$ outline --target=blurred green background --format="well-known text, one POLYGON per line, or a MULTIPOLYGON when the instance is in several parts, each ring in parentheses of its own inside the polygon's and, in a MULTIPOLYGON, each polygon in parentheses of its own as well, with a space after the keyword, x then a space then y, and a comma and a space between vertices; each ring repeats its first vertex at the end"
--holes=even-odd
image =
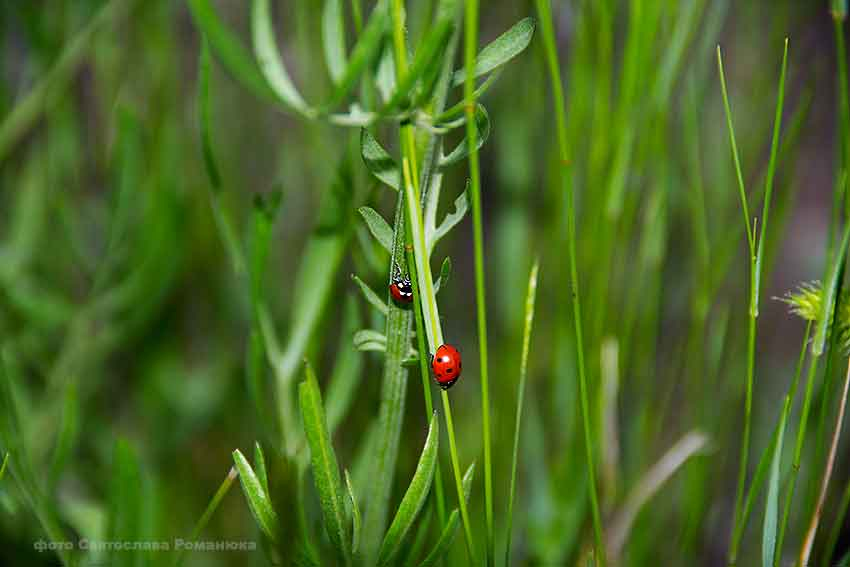
MULTIPOLYGON (((638 515, 622 557, 629 565, 720 565, 726 559, 735 494, 745 377, 748 271, 739 204, 716 67, 715 46, 721 44, 745 178, 757 210, 767 159, 784 37, 790 37, 787 95, 758 329, 751 472, 768 441, 795 365, 804 324, 773 298, 823 274, 838 163, 837 59, 832 22, 827 1, 554 1, 552 5, 564 80, 572 161, 559 164, 549 81, 538 35, 482 98, 492 121, 492 135, 481 151, 493 428, 497 532, 503 535, 527 275, 536 256, 541 269, 520 455, 513 549, 516 565, 576 565, 592 540, 578 404, 559 166, 569 168, 577 193, 580 273, 604 518, 614 518, 646 471, 688 430, 707 434, 710 449, 686 463, 638 515), (613 373, 619 386, 607 396, 602 377, 613 373)), ((278 446, 269 368, 256 383, 246 371, 251 331, 251 293, 233 273, 216 227, 200 146, 197 112, 199 33, 184 1, 3 0, 0 14, 0 341, 21 430, 5 449, 21 444, 33 467, 0 480, 0 564, 57 565, 57 555, 33 548, 54 521, 67 536, 106 540, 116 533, 157 541, 187 537, 232 464, 231 451, 262 441, 273 462, 278 446), (41 503, 28 498, 28 482, 42 494, 41 503)), ((322 230, 319 205, 343 173, 350 200, 338 214, 347 242, 341 264, 320 275, 333 286, 305 350, 324 386, 352 333, 340 323, 345 304, 354 305, 363 321, 376 321, 348 275, 356 273, 378 291, 386 285, 388 257, 370 241, 355 209, 367 203, 391 219, 395 196, 372 181, 359 157, 358 130, 303 120, 259 99, 214 64, 211 81, 211 121, 222 180, 221 206, 230 213, 238 240, 251 244, 254 196, 282 192, 264 282, 273 320, 285 341, 295 306, 294 283, 310 235, 322 230)), ((454 274, 439 297, 446 338, 464 352, 464 377, 451 391, 462 463, 481 458, 481 413, 473 273, 472 224, 468 218, 438 246, 437 257, 451 256, 454 274)), ((274 2, 281 52, 305 98, 319 99, 331 88, 321 51, 319 0, 274 2)), ((341 462, 355 463, 381 398, 382 357, 366 351, 350 408, 333 440, 341 462)), ((393 500, 398 502, 416 465, 426 424, 417 376, 411 372, 393 500)), ((200 539, 260 541, 239 488, 229 491, 200 539)), ((533 1, 502 1, 481 5, 481 45, 526 16, 536 16, 533 1)), ((843 441, 814 556, 821 560, 850 471, 843 441)), ((263 552, 190 552, 188 565, 266 565, 263 552)), ((215 0, 223 20, 249 45, 249 2, 215 0)), ((759 565, 763 502, 758 497, 738 565, 759 565)), ((812 497, 822 456, 816 439, 807 447, 798 490, 801 503, 812 497)), ((170 564, 171 554, 102 554, 85 564, 170 564)), ((427 30, 432 2, 408 3, 411 44, 427 30)), ((462 191, 468 174, 465 163, 449 170, 443 184, 447 204, 462 191)), ((811 437, 821 411, 830 430, 835 405, 817 384, 811 437)), ((788 556, 793 558, 809 516, 792 509, 788 556)), ((480 476, 469 507, 476 525, 484 525, 480 476)), ((289 524, 297 504, 282 495, 277 508, 289 524)), ((842 529, 833 558, 850 549, 850 529, 842 529)), ((462 537, 457 537, 448 565, 464 560, 462 537)), ((317 502, 310 495, 307 516, 318 527, 317 502)), ((284 470, 277 482, 285 486, 296 481, 284 470)), ((383 140, 393 139, 393 126, 382 126, 383 140)), ((830 371, 843 377, 843 362, 830 371)))

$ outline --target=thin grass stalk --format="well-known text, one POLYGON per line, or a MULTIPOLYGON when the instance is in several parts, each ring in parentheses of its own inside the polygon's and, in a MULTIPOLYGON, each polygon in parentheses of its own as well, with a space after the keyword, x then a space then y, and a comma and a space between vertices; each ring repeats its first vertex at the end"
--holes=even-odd
POLYGON ((841 500, 825 545, 821 563, 821 567, 830 567, 832 558, 838 539, 843 527, 844 519, 850 506, 850 480, 848 480, 843 492, 841 500))
MULTIPOLYGON (((419 289, 424 291, 424 306, 427 310, 427 315, 424 319, 426 330, 431 348, 436 351, 436 346, 443 343, 443 338, 433 285, 433 280, 426 252, 425 238, 419 197, 412 181, 409 165, 405 157, 402 169, 403 173, 404 195, 412 237, 419 289)), ((442 389, 441 393, 450 447, 450 454, 457 492, 459 505, 469 559, 472 565, 477 565, 476 556, 467 506, 463 488, 463 482, 458 455, 450 402, 447 391, 442 389)))
POLYGON ((539 260, 536 260, 532 268, 529 277, 525 309, 525 320, 522 345, 520 368, 520 376, 517 391, 517 401, 515 421, 513 450, 507 516, 507 529, 506 538, 505 565, 510 566, 513 519, 513 506, 515 499, 521 424, 527 378, 528 355, 530 346, 530 339, 533 323, 539 266, 539 260))
POLYGON ((485 512, 486 534, 485 561, 487 565, 493 565, 495 558, 492 473, 492 458, 491 451, 487 329, 482 219, 481 208, 481 184, 474 97, 475 86, 475 66, 477 47, 478 23, 478 0, 465 0, 465 61, 466 77, 464 88, 467 138, 469 150, 470 191, 472 208, 475 280, 478 336, 479 342, 483 448, 484 457, 485 512))
MULTIPOLYGON (((757 467, 765 472, 760 477, 758 473, 751 484, 744 503, 741 518, 733 533, 729 554, 729 564, 735 564, 738 550, 748 523, 749 517, 761 484, 767 471, 767 461, 757 467)), ((813 321, 808 321, 804 333, 794 375, 786 396, 786 403, 791 404, 795 398, 803 368, 813 325, 813 321)), ((774 431, 774 439, 780 432, 774 431)), ((785 414, 789 410, 784 408, 785 414)), ((779 427, 779 421, 776 426, 779 427)))
MULTIPOLYGON (((412 222, 408 216, 406 223, 406 236, 408 243, 404 246, 414 294, 414 310, 420 359, 420 368, 427 414, 428 419, 433 413, 433 405, 430 387, 430 377, 425 346, 425 330, 422 318, 421 303, 421 292, 419 284, 417 267, 414 258, 412 243, 412 222)), ((398 82, 407 72, 407 49, 404 37, 404 8, 402 0, 393 0, 392 9, 394 56, 398 82)), ((405 124, 400 127, 400 140, 405 158, 412 168, 412 176, 417 202, 419 198, 419 177, 416 168, 416 152, 415 135, 412 124, 405 124)), ((435 494, 438 517, 442 526, 446 519, 446 512, 444 490, 439 465, 435 472, 435 494)), ((399 199, 406 198, 400 194, 399 199)))
POLYGON ((788 40, 786 39, 784 49, 776 106, 769 164, 765 184, 765 190, 758 242, 755 242, 754 229, 750 228, 749 213, 746 194, 734 130, 723 66, 721 50, 717 46, 717 61, 724 107, 743 214, 747 231, 750 256, 750 300, 747 349, 747 364, 744 420, 734 512, 733 533, 737 531, 737 527, 741 519, 744 493, 746 482, 751 432, 752 399, 755 370, 755 354, 756 320, 758 316, 759 291, 762 272, 762 261, 772 195, 781 125, 782 111, 784 104, 784 88, 787 64, 788 40))
MULTIPOLYGON (((430 384, 430 374, 427 360, 424 325, 421 308, 421 299, 412 243, 405 245, 408 271, 413 290, 413 307, 415 318, 421 375, 426 409, 426 419, 434 413, 430 384)), ((437 465, 434 478, 437 515, 441 526, 445 525, 446 515, 444 489, 439 465, 437 465)), ((406 223, 408 242, 412 242, 412 237, 410 233, 410 223, 406 223)))
POLYGON ((795 489, 796 482, 800 468, 803 442, 804 442, 813 391, 813 387, 820 357, 812 355, 807 375, 807 381, 795 445, 791 470, 784 497, 784 505, 775 547, 776 551, 774 567, 779 567, 784 539, 795 489))
POLYGON ((585 370, 581 307, 576 256, 576 230, 575 207, 572 182, 565 169, 570 159, 567 136, 563 89, 560 74, 560 67, 552 20, 551 7, 548 0, 536 0, 536 5, 540 20, 541 33, 550 76, 553 101, 556 117, 556 125, 560 164, 559 171, 566 201, 567 242, 570 270, 570 278, 577 360, 587 471, 596 550, 600 565, 606 565, 604 543, 598 498, 595 466, 589 410, 587 377, 585 370))
MULTIPOLYGON (((228 492, 238 475, 235 467, 231 467, 227 475, 215 493, 201 517, 193 529, 188 541, 193 542, 197 539, 203 529, 205 528, 213 514, 217 509, 221 501, 228 492)), ((183 547, 178 553, 173 563, 174 567, 179 567, 184 563, 186 547, 183 547)))
POLYGON ((850 387, 850 360, 848 360, 848 366, 846 374, 838 412, 833 433, 829 454, 821 482, 820 492, 815 510, 812 517, 800 552, 799 565, 807 566, 822 513, 825 500, 835 461, 846 405, 847 398, 850 387))

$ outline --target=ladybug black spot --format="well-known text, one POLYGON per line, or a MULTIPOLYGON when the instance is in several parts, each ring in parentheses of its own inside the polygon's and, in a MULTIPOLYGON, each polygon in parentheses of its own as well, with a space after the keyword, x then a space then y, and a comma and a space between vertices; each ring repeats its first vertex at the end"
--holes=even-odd
POLYGON ((450 368, 449 367, 446 371, 447 374, 451 374, 452 373, 452 369, 450 368))

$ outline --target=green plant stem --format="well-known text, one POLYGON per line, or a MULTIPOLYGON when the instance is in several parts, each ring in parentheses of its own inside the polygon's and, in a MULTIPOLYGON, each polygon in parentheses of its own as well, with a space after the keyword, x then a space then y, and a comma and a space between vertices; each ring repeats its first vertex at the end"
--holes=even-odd
POLYGON ((581 307, 576 256, 576 226, 573 187, 566 170, 569 158, 563 91, 560 73, 560 67, 554 35, 551 10, 548 0, 535 0, 540 20, 545 52, 548 65, 555 111, 560 163, 559 171, 565 192, 567 229, 567 244, 570 268, 570 279, 579 381, 582 419, 590 500, 593 520, 595 543, 600 565, 604 566, 606 562, 597 492, 596 477, 588 399, 588 385, 585 370, 581 307))
POLYGON ((792 504, 796 482, 799 473, 802 451, 810 409, 813 387, 820 357, 813 355, 807 373, 807 381, 794 450, 792 466, 785 493, 783 510, 776 542, 776 553, 774 567, 778 567, 782 553, 782 547, 792 504))
MULTIPOLYGON (((437 345, 443 344, 443 339, 433 285, 433 280, 427 256, 419 196, 411 177, 410 169, 405 157, 402 168, 403 174, 404 196, 410 224, 419 289, 425 291, 421 296, 428 315, 424 319, 430 346, 435 350, 437 345)), ((450 447, 450 454, 461 516, 469 559, 472 565, 478 565, 474 545, 466 500, 464 493, 462 476, 457 449, 449 397, 446 390, 441 390, 442 399, 450 447)))
MULTIPOLYGON (((426 416, 429 420, 434 411, 430 387, 430 378, 425 341, 426 333, 423 322, 421 306, 421 293, 418 277, 418 272, 414 257, 412 244, 406 244, 405 249, 407 262, 414 293, 414 308, 423 390, 426 407, 426 416)), ((393 40, 397 80, 400 81, 407 71, 407 50, 404 37, 404 8, 401 0, 392 0, 393 40)), ((404 156, 412 168, 412 176, 417 202, 420 194, 418 183, 418 174, 416 170, 417 156, 413 125, 405 124, 400 127, 400 136, 404 156)), ((437 511, 440 524, 444 524, 446 517, 445 497, 439 464, 435 473, 437 511)), ((406 232, 408 242, 412 242, 412 221, 407 217, 406 232)), ((400 194, 399 199, 405 199, 400 194)))
MULTIPOLYGON (((191 533, 189 541, 191 542, 195 541, 206 526, 222 500, 229 490, 234 481, 238 476, 235 468, 231 467, 226 477, 215 493, 204 512, 191 533)), ((185 548, 182 548, 177 555, 174 562, 174 567, 179 567, 184 562, 185 554, 185 548)))
POLYGON ((520 376, 517 391, 517 396, 511 471, 507 518, 507 526, 505 560, 505 566, 510 566, 511 545, 513 518, 513 506, 515 498, 520 437, 522 413, 527 379, 527 373, 528 357, 534 314, 539 266, 539 261, 535 261, 530 273, 525 308, 525 318, 520 367, 520 376))
POLYGON ((472 208, 475 282, 480 364, 480 377, 484 463, 485 505, 485 519, 487 534, 485 561, 487 565, 493 565, 495 558, 491 441, 490 434, 490 410, 485 282, 483 254, 483 235, 481 205, 481 185, 474 98, 475 84, 475 65, 477 49, 478 19, 478 0, 465 0, 465 67, 467 71, 464 87, 467 138, 469 150, 470 191, 472 208))
POLYGON ((844 519, 850 506, 850 479, 845 486, 840 503, 827 539, 822 556, 821 567, 830 567, 833 554, 842 528, 844 524, 844 519))
MULTIPOLYGON (((406 244, 405 249, 409 275, 413 289, 414 302, 413 307, 415 318, 420 367, 426 411, 426 419, 433 415, 434 410, 430 386, 430 375, 427 357, 427 346, 425 342, 425 332, 421 309, 421 301, 412 244, 406 244)), ((445 525, 446 519, 444 488, 439 465, 435 468, 435 492, 437 515, 441 526, 445 525)), ((410 233, 410 223, 406 223, 408 241, 412 240, 410 233)))

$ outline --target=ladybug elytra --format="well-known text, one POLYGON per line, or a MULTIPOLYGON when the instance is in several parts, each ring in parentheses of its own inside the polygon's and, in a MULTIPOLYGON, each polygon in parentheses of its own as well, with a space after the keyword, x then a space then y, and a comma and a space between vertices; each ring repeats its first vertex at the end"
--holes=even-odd
POLYGON ((432 359, 432 368, 438 385, 444 390, 446 390, 455 384, 459 377, 462 371, 462 364, 460 352, 453 346, 448 344, 443 344, 437 350, 432 359))
POLYGON ((390 293, 395 301, 402 303, 408 304, 413 301, 413 291, 412 284, 409 278, 399 276, 395 276, 389 287, 390 293))

